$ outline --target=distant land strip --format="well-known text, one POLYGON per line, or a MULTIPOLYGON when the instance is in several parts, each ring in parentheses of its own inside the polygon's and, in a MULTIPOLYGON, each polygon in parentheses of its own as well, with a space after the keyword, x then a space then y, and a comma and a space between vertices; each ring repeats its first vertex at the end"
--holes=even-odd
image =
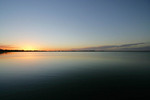
POLYGON ((0 49, 0 52, 150 52, 150 50, 4 50, 0 49))

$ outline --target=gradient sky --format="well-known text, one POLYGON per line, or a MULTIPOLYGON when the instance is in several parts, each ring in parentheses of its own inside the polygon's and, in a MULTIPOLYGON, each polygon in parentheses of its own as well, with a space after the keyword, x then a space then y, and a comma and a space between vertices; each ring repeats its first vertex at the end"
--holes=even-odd
POLYGON ((150 0, 0 0, 0 48, 28 49, 64 49, 79 48, 94 47, 98 47, 104 45, 117 45, 139 43, 150 43, 150 0))

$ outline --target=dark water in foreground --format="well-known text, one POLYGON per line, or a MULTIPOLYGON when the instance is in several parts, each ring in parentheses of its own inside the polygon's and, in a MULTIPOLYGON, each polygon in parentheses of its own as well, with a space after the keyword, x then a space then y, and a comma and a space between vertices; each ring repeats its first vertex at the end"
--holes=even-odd
POLYGON ((148 97, 150 92, 150 52, 44 52, 17 52, 19 53, 14 53, 0 54, 0 100, 64 100, 62 99, 73 100, 73 99, 80 100, 84 99, 97 100, 120 99, 139 98, 148 97))

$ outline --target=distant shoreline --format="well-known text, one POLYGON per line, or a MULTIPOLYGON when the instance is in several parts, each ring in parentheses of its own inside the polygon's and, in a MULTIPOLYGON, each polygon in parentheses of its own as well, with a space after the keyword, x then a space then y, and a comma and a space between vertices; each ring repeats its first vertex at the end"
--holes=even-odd
POLYGON ((150 50, 140 50, 142 51, 138 50, 139 51, 131 50, 125 50, 127 51, 123 50, 118 51, 120 50, 116 51, 108 50, 54 50, 50 51, 38 50, 0 50, 1 53, 12 52, 150 52, 150 50))

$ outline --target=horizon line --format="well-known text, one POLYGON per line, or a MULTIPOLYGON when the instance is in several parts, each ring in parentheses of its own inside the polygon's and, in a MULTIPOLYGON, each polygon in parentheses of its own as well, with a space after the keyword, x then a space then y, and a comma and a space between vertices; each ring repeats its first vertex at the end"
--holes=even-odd
POLYGON ((0 49, 0 52, 150 52, 150 50, 91 50, 93 49, 89 50, 91 49, 87 50, 6 50, 0 49))

